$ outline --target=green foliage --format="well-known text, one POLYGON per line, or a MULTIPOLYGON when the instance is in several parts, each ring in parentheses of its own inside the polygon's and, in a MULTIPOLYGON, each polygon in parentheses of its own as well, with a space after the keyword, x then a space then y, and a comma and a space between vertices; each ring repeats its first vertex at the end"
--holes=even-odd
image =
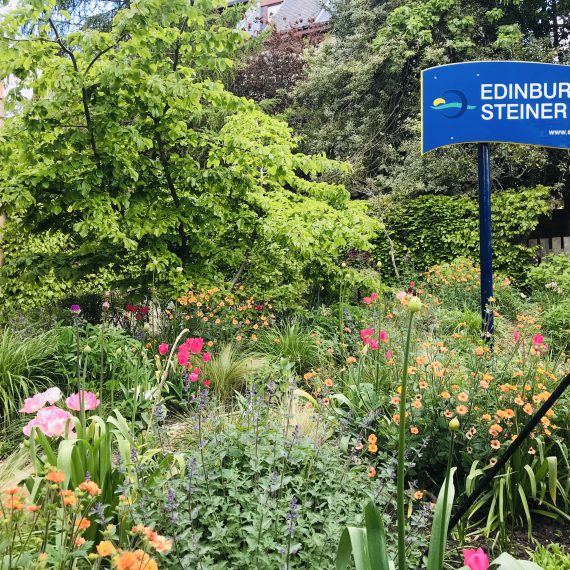
POLYGON ((564 547, 556 544, 550 544, 548 545, 538 545, 534 551, 532 556, 532 560, 545 570, 570 570, 570 554, 567 554, 564 547))
POLYGON ((557 255, 550 255, 543 259, 540 264, 529 271, 528 279, 529 285, 533 286, 533 293, 538 299, 547 296, 557 301, 570 294, 570 256, 563 254, 557 255))
POLYGON ((53 333, 31 334, 27 331, 15 332, 5 327, 0 333, 0 428, 4 430, 17 415, 17 411, 22 407, 24 399, 46 387, 58 374, 56 355, 58 347, 57 336, 53 333))
MULTIPOLYGON (((410 264, 420 271, 441 261, 450 261, 459 256, 477 257, 479 248, 478 206, 476 201, 468 197, 429 195, 410 200, 390 201, 382 213, 387 230, 394 244, 394 251, 397 266, 410 264)), ((548 211, 549 189, 541 185, 536 188, 496 193, 493 198, 493 247, 494 264, 496 269, 524 281, 525 271, 533 259, 533 250, 519 241, 537 225, 539 217, 548 211)), ((392 268, 389 244, 382 242, 377 249, 385 270, 392 268)))
POLYGON ((333 181, 333 171, 347 168, 320 155, 306 156, 296 151, 297 143, 286 124, 259 111, 252 102, 228 93, 217 77, 232 65, 232 57, 245 35, 221 24, 213 17, 218 1, 142 0, 117 11, 109 30, 58 28, 62 13, 54 17, 53 0, 37 1, 22 2, 1 21, 0 75, 18 79, 6 103, 10 112, 1 133, 0 204, 8 215, 7 254, 2 295, 16 302, 34 303, 50 297, 43 289, 35 298, 30 292, 48 287, 55 298, 77 284, 80 289, 148 287, 152 280, 167 291, 181 291, 189 281, 204 285, 237 277, 285 304, 309 291, 312 284, 334 280, 337 261, 349 248, 368 249, 379 225, 366 215, 366 204, 349 201, 348 191, 333 181), (20 234, 36 243, 31 253, 9 238, 20 234), (37 241, 48 227, 52 237, 46 245, 37 241), (24 29, 24 41, 13 41, 24 29), (35 95, 26 99, 27 89, 35 95))

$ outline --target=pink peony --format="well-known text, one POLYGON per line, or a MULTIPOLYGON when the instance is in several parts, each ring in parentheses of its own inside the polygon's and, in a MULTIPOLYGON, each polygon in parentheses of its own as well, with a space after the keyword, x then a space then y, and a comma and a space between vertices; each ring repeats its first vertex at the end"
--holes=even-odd
POLYGON ((385 330, 381 330, 379 334, 379 337, 380 341, 384 342, 388 342, 388 336, 386 331, 385 330))
POLYGON ((68 412, 55 406, 50 406, 39 410, 35 418, 30 421, 23 429, 23 432, 26 436, 30 436, 32 428, 36 427, 48 437, 63 437, 66 433, 67 428, 70 434, 74 429, 73 416, 68 412), (67 427, 69 421, 69 429, 67 427))
POLYGON ((165 355, 167 354, 169 347, 169 345, 165 343, 163 343, 159 345, 158 350, 159 354, 164 356, 165 355))
POLYGON ((464 549, 463 552, 464 560, 464 564, 472 570, 487 570, 489 567, 489 560, 487 555, 481 548, 475 549, 464 549))
POLYGON ((373 335, 375 334, 375 332, 374 328, 369 328, 367 329, 363 329, 360 331, 360 335, 363 343, 365 344, 369 344, 373 335))
POLYGON ((209 362, 211 359, 211 354, 209 352, 205 352, 202 357, 203 362, 209 362))
POLYGON ((99 406, 100 402, 95 393, 82 391, 81 393, 77 393, 70 396, 66 399, 66 406, 70 409, 76 411, 80 411, 81 402, 79 397, 83 397, 83 402, 84 410, 94 410, 99 406))
POLYGON ((373 350, 377 350, 379 345, 379 341, 376 339, 372 339, 369 344, 371 349, 373 350))
POLYGON ((185 341, 184 346, 186 346, 189 351, 193 354, 198 354, 202 351, 204 344, 203 338, 190 338, 185 341))
POLYGON ((513 333, 513 338, 514 342, 519 342, 521 336, 519 331, 517 330, 516 329, 513 333))
POLYGON ((61 398, 62 394, 59 388, 55 387, 49 389, 42 393, 37 394, 30 398, 25 399, 23 408, 19 410, 22 413, 32 414, 43 408, 48 403, 53 404, 61 398))
POLYGON ((544 340, 544 336, 540 334, 537 334, 533 336, 532 341, 534 345, 538 346, 542 345, 544 340))

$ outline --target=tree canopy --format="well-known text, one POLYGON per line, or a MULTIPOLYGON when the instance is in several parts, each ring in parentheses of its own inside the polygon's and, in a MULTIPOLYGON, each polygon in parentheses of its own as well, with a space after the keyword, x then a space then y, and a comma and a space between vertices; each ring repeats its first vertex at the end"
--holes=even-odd
POLYGON ((64 26, 59 22, 69 16, 52 0, 23 0, 0 24, 0 76, 13 78, 8 98, 8 117, 0 135, 0 208, 8 214, 6 265, 2 270, 4 291, 32 301, 39 288, 89 288, 94 280, 101 286, 147 287, 151 280, 175 289, 191 281, 196 284, 228 280, 248 282, 264 294, 290 299, 334 278, 347 249, 368 249, 379 225, 366 215, 367 204, 349 200, 349 192, 335 181, 335 172, 348 167, 326 159, 322 152, 309 157, 296 151, 298 141, 284 122, 262 113, 253 102, 227 91, 219 78, 231 66, 236 49, 245 41, 244 35, 214 18, 220 4, 212 0, 137 0, 116 10, 109 25, 64 26))

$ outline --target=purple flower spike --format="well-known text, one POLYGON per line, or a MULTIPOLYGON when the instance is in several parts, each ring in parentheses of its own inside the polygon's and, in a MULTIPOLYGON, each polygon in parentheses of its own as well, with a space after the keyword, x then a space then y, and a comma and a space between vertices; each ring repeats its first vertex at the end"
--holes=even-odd
POLYGON ((71 304, 70 310, 74 315, 78 315, 81 311, 80 305, 74 304, 72 306, 71 304))

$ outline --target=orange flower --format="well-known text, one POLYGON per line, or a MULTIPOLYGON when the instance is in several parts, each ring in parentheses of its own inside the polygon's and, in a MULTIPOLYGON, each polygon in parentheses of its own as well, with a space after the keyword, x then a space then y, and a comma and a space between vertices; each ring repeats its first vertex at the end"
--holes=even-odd
POLYGON ((82 537, 77 537, 75 540, 75 546, 79 547, 83 545, 86 541, 86 539, 82 537))
POLYGON ((395 396, 391 398, 391 403, 395 405, 399 405, 400 403, 400 398, 396 396, 395 396))
POLYGON ((444 391, 440 394, 442 398, 447 399, 451 398, 451 394, 447 391, 444 391))
POLYGON ((428 383, 424 381, 420 381, 419 383, 419 387, 420 389, 424 389, 428 388, 428 383))
POLYGON ((420 409, 424 406, 423 405, 421 401, 415 399, 412 404, 412 405, 414 408, 419 410, 420 409))
POLYGON ((420 366, 424 365, 426 362, 426 357, 424 356, 418 356, 416 359, 416 363, 420 366))
POLYGON ((368 451, 372 453, 376 453, 378 450, 378 448, 376 444, 374 442, 373 444, 369 444, 368 449, 368 451))
POLYGON ((23 490, 19 487, 13 487, 5 490, 4 491, 5 494, 13 496, 21 492, 23 490))
POLYGON ((346 362, 349 364, 353 364, 357 362, 357 360, 354 356, 350 356, 346 358, 346 362))
POLYGON ((80 519, 76 524, 80 530, 81 529, 84 530, 90 527, 90 520, 84 517, 80 519))
POLYGON ((97 545, 96 549, 99 556, 104 557, 110 556, 115 553, 115 549, 113 545, 110 541, 102 541, 97 545))
POLYGON ((532 415, 533 411, 533 407, 528 403, 524 405, 523 410, 527 415, 532 415))
POLYGON ((333 386, 333 380, 330 378, 328 378, 324 380, 324 382, 325 386, 329 387, 329 388, 333 386))
POLYGON ((482 380, 483 380, 487 382, 491 382, 494 378, 491 374, 487 373, 483 375, 482 380))
POLYGON ((520 394, 516 396, 514 400, 515 404, 522 406, 524 403, 524 401, 520 394))
POLYGON ((423 498, 424 494, 422 491, 418 490, 414 492, 414 497, 416 500, 420 500, 423 498))
POLYGON ((474 353, 478 356, 483 356, 485 352, 483 348, 484 347, 477 347, 474 349, 474 353))
POLYGON ((150 542, 152 547, 158 552, 162 553, 169 552, 172 548, 172 541, 161 535, 156 535, 150 542))
POLYGON ((64 490, 60 492, 61 498, 62 496, 64 506, 75 506, 77 503, 77 498, 71 490, 64 490))
POLYGON ((57 484, 62 483, 65 479, 65 477, 64 473, 60 470, 51 470, 46 476, 46 480, 57 484))
POLYGON ((514 410, 508 408, 504 410, 504 417, 508 419, 514 418, 515 414, 514 410))
POLYGON ((494 431, 498 433, 500 433, 504 430, 503 429, 499 424, 492 424, 489 431, 493 430, 494 431))
POLYGON ((328 406, 330 403, 330 399, 327 397, 323 397, 322 399, 322 403, 324 406, 328 406))
POLYGON ((312 372, 308 372, 304 374, 303 378, 306 380, 310 380, 311 379, 316 375, 312 372))
POLYGON ((368 437, 368 442, 371 444, 375 444, 377 441, 377 436, 374 434, 370 434, 368 437))
POLYGON ((491 415, 487 413, 486 413, 481 416, 483 417, 481 417, 483 421, 490 421, 491 419, 491 415))
POLYGON ((468 413, 468 408, 464 405, 460 405, 456 407, 457 414, 464 415, 468 413))
POLYGON ((376 469, 372 466, 370 466, 368 470, 368 477, 370 478, 374 478, 376 475, 376 469))
POLYGON ((38 505, 33 504, 31 505, 26 506, 26 510, 29 512, 36 512, 40 510, 42 508, 38 505))
POLYGON ((10 510, 22 510, 24 507, 23 503, 17 498, 13 495, 11 495, 6 502, 6 508, 10 510))
POLYGON ((409 375, 415 375, 417 371, 417 368, 412 366, 409 366, 407 371, 409 375))
POLYGON ((92 496, 96 496, 100 494, 101 490, 97 484, 93 481, 85 481, 79 485, 79 489, 85 491, 86 491, 92 496))
POLYGON ((410 432, 415 435, 417 435, 419 433, 419 429, 417 427, 413 426, 410 428, 410 432))
POLYGON ((457 399, 462 402, 467 402, 469 399, 468 394, 464 392, 460 392, 462 393, 458 394, 457 399))
POLYGON ((483 389, 488 389, 490 385, 489 382, 482 380, 479 382, 479 386, 483 389))
POLYGON ((491 447, 496 450, 500 448, 501 446, 500 442, 497 440, 495 439, 491 441, 491 447))

